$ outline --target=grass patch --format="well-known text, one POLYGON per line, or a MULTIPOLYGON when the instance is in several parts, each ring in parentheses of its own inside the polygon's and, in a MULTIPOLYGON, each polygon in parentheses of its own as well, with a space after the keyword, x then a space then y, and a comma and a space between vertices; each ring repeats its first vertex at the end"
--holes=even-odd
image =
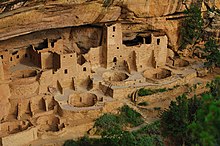
POLYGON ((163 88, 159 89, 148 89, 142 88, 138 91, 138 95, 141 96, 143 96, 152 95, 152 94, 165 92, 169 90, 172 90, 170 89, 163 88))

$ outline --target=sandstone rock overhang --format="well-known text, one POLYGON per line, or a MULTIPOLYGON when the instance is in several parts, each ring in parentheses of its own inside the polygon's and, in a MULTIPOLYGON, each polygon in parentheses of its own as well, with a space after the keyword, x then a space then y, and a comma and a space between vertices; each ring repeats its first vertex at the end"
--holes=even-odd
POLYGON ((79 4, 55 4, 41 5, 30 7, 22 7, 18 9, 11 11, 5 12, 0 15, 0 40, 5 40, 14 37, 30 33, 47 29, 60 28, 72 26, 76 26, 90 24, 98 22, 116 21, 119 17, 121 13, 121 8, 116 6, 111 7, 107 8, 102 6, 104 4, 97 3, 91 2, 93 3, 79 4))
MULTIPOLYGON (((135 1, 107 0, 96 0, 92 1, 84 0, 79 0, 75 1, 71 0, 27 0, 11 0, 9 1, 4 1, 0 2, 0 40, 5 40, 13 37, 22 35, 34 32, 48 29, 69 27, 70 26, 76 26, 96 23, 113 21, 122 20, 130 20, 136 22, 135 18, 144 18, 142 19, 161 17, 173 14, 177 12, 182 12, 185 8, 182 1, 177 0, 173 1, 169 0, 169 1, 160 0, 156 1, 151 1, 141 0, 135 1)), ((186 3, 190 4, 192 0, 186 3)), ((139 23, 147 23, 142 21, 139 23)))

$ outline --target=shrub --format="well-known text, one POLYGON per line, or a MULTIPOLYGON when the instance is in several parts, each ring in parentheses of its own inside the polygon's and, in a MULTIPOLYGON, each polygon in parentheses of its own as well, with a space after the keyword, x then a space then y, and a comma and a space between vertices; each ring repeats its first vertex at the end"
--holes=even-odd
POLYGON ((152 123, 147 125, 140 129, 132 133, 135 135, 135 136, 138 143, 137 142, 137 146, 162 146, 164 145, 163 142, 162 138, 160 134, 160 121, 156 121, 152 123))
POLYGON ((154 107, 154 110, 161 110, 161 107, 154 107))
POLYGON ((143 123, 144 121, 142 118, 141 114, 137 112, 131 108, 127 105, 126 105, 122 107, 121 110, 121 114, 124 119, 125 119, 126 123, 128 123, 132 125, 133 126, 137 126, 143 123))
POLYGON ((137 112, 128 106, 126 105, 121 108, 121 113, 118 115, 109 114, 105 114, 97 119, 94 125, 96 128, 97 126, 97 132, 100 132, 102 136, 118 135, 122 130, 123 126, 128 126, 129 123, 132 126, 137 126, 143 123, 144 121, 142 118, 141 114, 137 112))
POLYGON ((141 102, 137 104, 140 106, 148 106, 150 104, 147 102, 141 102))
POLYGON ((165 88, 157 89, 148 89, 142 88, 138 91, 138 95, 140 96, 144 96, 151 95, 156 93, 165 92, 169 90, 165 88))
POLYGON ((103 6, 105 7, 109 7, 111 5, 112 1, 113 0, 103 0, 103 6))
POLYGON ((154 135, 160 134, 160 121, 156 121, 150 124, 148 124, 137 131, 135 133, 141 134, 145 134, 154 135))
POLYGON ((169 91, 165 88, 160 88, 162 89, 156 89, 155 92, 164 92, 169 91))
POLYGON ((139 96, 143 96, 152 95, 153 93, 153 91, 149 89, 147 89, 141 88, 138 93, 139 96))
POLYGON ((220 50, 218 49, 219 47, 217 44, 217 43, 214 39, 210 38, 205 44, 205 49, 204 49, 206 54, 206 58, 207 62, 205 62, 205 64, 207 67, 211 67, 215 66, 220 67, 220 50))
POLYGON ((98 128, 100 131, 100 129, 104 130, 108 130, 114 127, 119 127, 120 129, 119 124, 120 124, 119 117, 117 115, 109 114, 104 114, 103 116, 99 117, 96 121, 94 126, 98 128))
POLYGON ((64 146, 78 146, 77 142, 73 140, 67 140, 66 142, 65 140, 64 146))

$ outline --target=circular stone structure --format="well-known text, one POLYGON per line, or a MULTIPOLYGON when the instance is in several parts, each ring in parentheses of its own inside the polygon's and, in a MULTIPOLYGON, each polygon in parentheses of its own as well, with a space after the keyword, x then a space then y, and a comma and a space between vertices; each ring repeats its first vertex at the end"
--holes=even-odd
POLYGON ((126 80, 129 76, 125 73, 123 72, 113 71, 108 72, 103 73, 103 75, 102 76, 104 80, 109 81, 116 81, 117 82, 126 80))
POLYGON ((97 101, 97 96, 95 94, 89 93, 74 93, 70 95, 68 101, 69 104, 74 106, 77 107, 89 107, 95 105, 97 101))
POLYGON ((170 70, 166 69, 154 69, 152 70, 146 70, 143 74, 145 78, 158 79, 164 79, 171 76, 172 74, 172 72, 170 70))

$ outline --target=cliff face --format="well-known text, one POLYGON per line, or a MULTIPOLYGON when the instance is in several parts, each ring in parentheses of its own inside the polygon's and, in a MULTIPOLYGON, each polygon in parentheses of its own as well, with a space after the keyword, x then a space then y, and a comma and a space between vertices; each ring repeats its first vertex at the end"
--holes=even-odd
MULTIPOLYGON (((77 26, 91 24, 99 24, 111 21, 119 21, 123 23, 123 28, 126 36, 131 35, 132 33, 155 31, 166 33, 169 39, 169 44, 173 49, 177 49, 179 23, 181 19, 181 12, 185 9, 184 0, 27 0, 14 0, 6 1, 7 0, 0 2, 0 40, 5 40, 14 37, 38 31, 46 30, 50 29, 77 26)), ((219 1, 210 0, 210 4, 220 7, 219 1)), ((189 5, 194 0, 189 0, 185 5, 189 5)))

